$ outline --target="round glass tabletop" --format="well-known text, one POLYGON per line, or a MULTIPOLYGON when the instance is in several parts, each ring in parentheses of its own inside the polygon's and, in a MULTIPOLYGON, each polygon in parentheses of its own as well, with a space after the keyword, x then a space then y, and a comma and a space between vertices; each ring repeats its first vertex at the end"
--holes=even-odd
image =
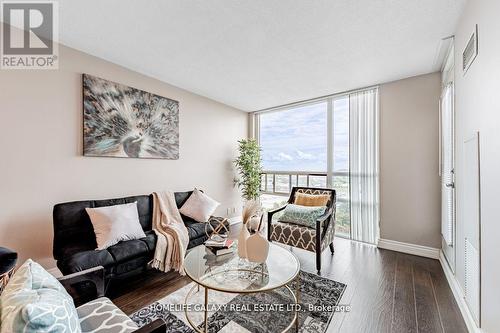
POLYGON ((283 286, 291 282, 298 275, 300 268, 300 264, 295 255, 286 249, 277 245, 271 243, 269 249, 269 254, 265 263, 260 264, 252 263, 246 260, 239 258, 236 249, 231 253, 218 256, 215 255, 203 245, 201 245, 190 250, 185 259, 184 266, 186 274, 195 282, 209 289, 226 292, 235 293, 251 293, 272 290, 283 286))

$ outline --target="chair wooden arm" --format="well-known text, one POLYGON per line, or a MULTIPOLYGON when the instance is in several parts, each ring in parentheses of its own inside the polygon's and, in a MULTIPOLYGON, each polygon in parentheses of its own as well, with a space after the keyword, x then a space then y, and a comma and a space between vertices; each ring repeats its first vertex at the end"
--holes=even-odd
POLYGON ((320 225, 331 217, 332 213, 332 210, 327 210, 324 214, 317 218, 316 222, 317 226, 318 224, 320 225))
POLYGON ((94 299, 104 296, 105 292, 104 273, 104 266, 98 266, 85 270, 61 277, 58 280, 64 287, 72 297, 75 301, 75 306, 79 298, 78 292, 76 290, 74 286, 85 282, 90 282, 95 286, 96 290, 96 294, 94 299))
POLYGON ((271 228, 272 218, 274 214, 285 209, 287 205, 286 203, 285 205, 276 209, 268 211, 267 215, 268 223, 268 229, 267 227, 268 235, 268 240, 270 240, 271 234, 271 228))
POLYGON ((322 215, 316 220, 316 233, 321 236, 320 239, 322 239, 324 235, 327 231, 330 226, 330 223, 333 212, 333 209, 329 209, 322 215))
POLYGON ((134 333, 162 333, 166 332, 166 323, 161 319, 156 319, 150 323, 143 326, 137 330, 134 331, 134 333))

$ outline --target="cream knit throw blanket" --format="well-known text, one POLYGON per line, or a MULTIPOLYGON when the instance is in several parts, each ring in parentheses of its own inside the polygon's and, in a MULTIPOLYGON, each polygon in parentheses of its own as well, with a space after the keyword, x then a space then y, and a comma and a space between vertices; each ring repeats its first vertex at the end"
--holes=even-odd
POLYGON ((185 274, 183 265, 185 255, 189 241, 188 233, 177 207, 175 200, 174 193, 169 191, 162 192, 153 192, 153 212, 152 223, 153 229, 157 236, 157 240, 154 257, 152 263, 152 267, 160 270, 166 272, 172 269, 177 271, 183 275, 185 274))

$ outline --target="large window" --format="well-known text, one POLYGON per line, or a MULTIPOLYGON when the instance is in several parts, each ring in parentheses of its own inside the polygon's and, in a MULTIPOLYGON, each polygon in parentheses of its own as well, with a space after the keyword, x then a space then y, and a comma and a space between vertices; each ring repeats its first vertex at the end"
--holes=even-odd
POLYGON ((264 170, 281 171, 306 171, 327 172, 327 102, 319 103, 276 112, 265 113, 260 116, 260 144, 262 148, 262 165, 264 170))
POLYGON ((350 182, 349 174, 349 96, 342 96, 344 97, 334 99, 332 105, 333 119, 332 130, 333 164, 332 181, 331 185, 335 189, 337 194, 336 227, 336 231, 339 236, 350 237, 350 206, 349 202, 350 190, 349 186, 350 182))
POLYGON ((268 208, 279 206, 287 200, 288 194, 293 186, 332 187, 337 190, 337 235, 350 237, 349 177, 349 97, 345 95, 287 109, 259 114, 259 142, 262 149, 263 172, 262 179, 262 203, 268 208))

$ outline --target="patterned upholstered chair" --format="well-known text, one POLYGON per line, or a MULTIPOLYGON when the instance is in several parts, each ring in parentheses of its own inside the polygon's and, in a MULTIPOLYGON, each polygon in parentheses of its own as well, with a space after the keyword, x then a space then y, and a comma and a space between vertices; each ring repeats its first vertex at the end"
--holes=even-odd
POLYGON ((273 215, 285 209, 286 205, 277 209, 268 212, 268 237, 269 241, 273 241, 310 251, 316 253, 316 266, 319 273, 321 270, 321 254, 326 247, 329 247, 332 254, 334 253, 334 248, 333 244, 335 229, 336 197, 336 193, 334 189, 301 187, 293 187, 287 204, 294 204, 296 193, 302 193, 316 195, 322 195, 327 194, 330 196, 325 213, 317 219, 315 228, 311 228, 300 225, 285 222, 273 221, 273 215))
POLYGON ((73 298, 81 327, 83 333, 106 333, 110 332, 131 333, 158 333, 166 331, 166 323, 161 319, 157 319, 140 328, 122 311, 109 299, 104 296, 105 277, 104 276, 104 267, 98 266, 89 269, 61 277, 59 281, 73 298), (91 300, 84 300, 80 299, 79 290, 78 286, 83 283, 89 283, 94 286, 95 292, 91 300))

